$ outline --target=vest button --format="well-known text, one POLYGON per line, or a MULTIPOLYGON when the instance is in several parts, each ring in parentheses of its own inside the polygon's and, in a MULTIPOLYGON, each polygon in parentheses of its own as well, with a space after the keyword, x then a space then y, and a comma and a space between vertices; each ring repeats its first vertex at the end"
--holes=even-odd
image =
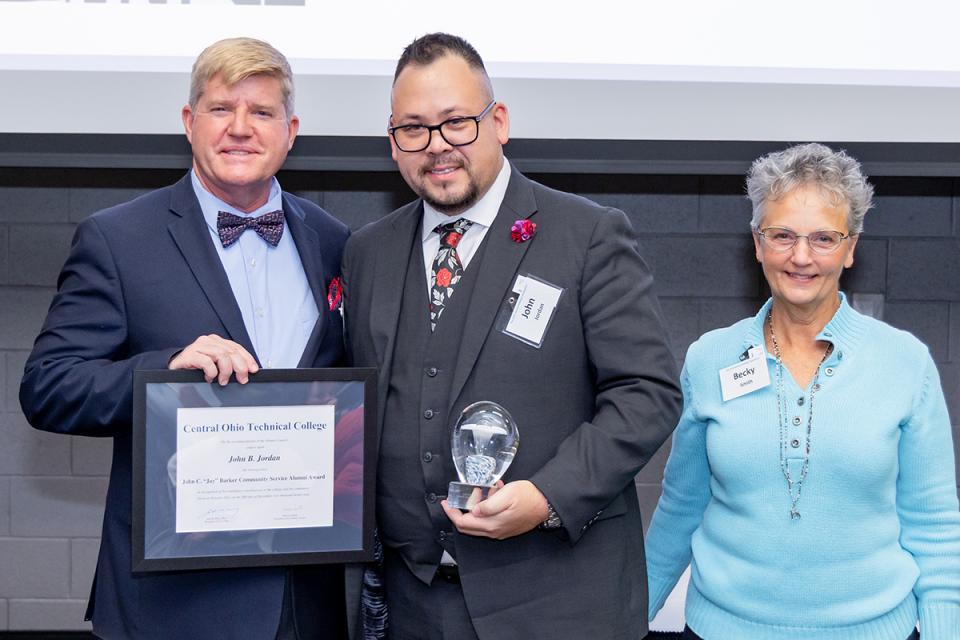
POLYGON ((434 416, 434 411, 430 409, 424 410, 423 417, 428 420, 433 418, 434 416))
POLYGON ((428 463, 432 461, 433 457, 433 453, 429 451, 425 451, 427 452, 424 452, 422 457, 424 462, 428 463))
POLYGON ((428 502, 432 503, 436 503, 438 499, 438 495, 432 492, 427 494, 426 498, 427 498, 428 502))
POLYGON ((438 369, 435 367, 429 367, 426 371, 426 375, 430 377, 436 377, 438 373, 438 369))
POLYGON ((446 540, 448 536, 447 532, 443 531, 441 531, 438 537, 441 542, 445 541, 446 540))

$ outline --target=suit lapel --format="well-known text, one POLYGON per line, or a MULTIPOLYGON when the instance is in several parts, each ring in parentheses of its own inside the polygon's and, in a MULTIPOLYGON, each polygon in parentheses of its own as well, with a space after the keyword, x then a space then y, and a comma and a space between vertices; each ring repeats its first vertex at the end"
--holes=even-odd
MULTIPOLYGON (((382 250, 376 252, 376 264, 372 286, 370 317, 370 330, 376 356, 376 362, 380 363, 379 406, 384 408, 389 380, 406 276, 413 243, 420 239, 415 237, 422 214, 421 200, 417 200, 405 207, 387 229, 389 236, 380 239, 382 250)), ((379 429, 382 435, 383 413, 381 409, 379 429)))
POLYGON ((419 199, 409 205, 397 217, 393 224, 389 226, 390 236, 382 239, 384 250, 377 252, 377 261, 374 274, 370 328, 378 362, 384 363, 392 355, 405 283, 405 277, 416 231, 419 227, 422 208, 419 199))
POLYGON ((212 307, 226 329, 228 338, 241 345, 257 358, 245 327, 241 313, 237 304, 221 261, 214 247, 188 174, 176 184, 172 192, 170 210, 174 218, 167 228, 212 307))
POLYGON ((313 363, 327 328, 325 320, 327 307, 326 288, 330 275, 325 272, 320 251, 321 240, 317 232, 307 224, 301 208, 284 192, 283 197, 284 218, 296 246, 305 275, 314 297, 319 315, 303 352, 298 367, 307 367, 313 363))
POLYGON ((479 265, 472 265, 467 268, 480 267, 470 302, 449 398, 452 407, 471 372, 498 313, 505 294, 513 284, 519 265, 530 245, 536 241, 536 237, 526 242, 519 243, 512 240, 510 230, 516 219, 528 218, 536 213, 536 202, 530 181, 513 168, 511 178, 499 211, 483 241, 485 245, 479 265))

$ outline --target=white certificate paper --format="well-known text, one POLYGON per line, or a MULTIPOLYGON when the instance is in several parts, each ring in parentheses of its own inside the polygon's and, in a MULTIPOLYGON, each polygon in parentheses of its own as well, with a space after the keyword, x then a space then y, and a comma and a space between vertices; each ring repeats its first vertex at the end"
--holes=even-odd
POLYGON ((176 503, 176 533, 317 527, 331 526, 333 521, 335 405, 304 405, 298 406, 177 408, 176 503))

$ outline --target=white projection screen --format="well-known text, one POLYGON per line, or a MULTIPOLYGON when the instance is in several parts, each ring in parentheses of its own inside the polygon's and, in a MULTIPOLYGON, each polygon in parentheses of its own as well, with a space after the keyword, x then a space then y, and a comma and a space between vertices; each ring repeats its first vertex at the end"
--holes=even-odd
POLYGON ((960 4, 954 1, 820 0, 786 3, 767 0, 569 1, 525 0, 445 3, 311 0, 0 0, 0 133, 87 133, 168 134, 180 132, 179 110, 186 98, 190 63, 204 46, 225 36, 250 35, 273 43, 290 58, 297 76, 297 109, 302 119, 302 134, 324 136, 378 136, 384 133, 393 65, 404 45, 420 34, 441 29, 466 36, 484 56, 499 99, 511 109, 513 138, 624 140, 840 140, 873 142, 960 142, 960 47, 955 43, 960 4))

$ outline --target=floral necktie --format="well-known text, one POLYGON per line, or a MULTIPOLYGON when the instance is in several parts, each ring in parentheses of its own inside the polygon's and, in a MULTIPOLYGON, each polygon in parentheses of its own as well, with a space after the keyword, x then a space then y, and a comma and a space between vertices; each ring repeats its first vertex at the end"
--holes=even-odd
POLYGON ((431 275, 430 305, 431 331, 433 331, 442 313, 463 273, 463 267, 456 248, 465 233, 474 222, 461 218, 455 221, 439 225, 433 230, 440 235, 440 244, 438 252, 434 260, 431 275))

